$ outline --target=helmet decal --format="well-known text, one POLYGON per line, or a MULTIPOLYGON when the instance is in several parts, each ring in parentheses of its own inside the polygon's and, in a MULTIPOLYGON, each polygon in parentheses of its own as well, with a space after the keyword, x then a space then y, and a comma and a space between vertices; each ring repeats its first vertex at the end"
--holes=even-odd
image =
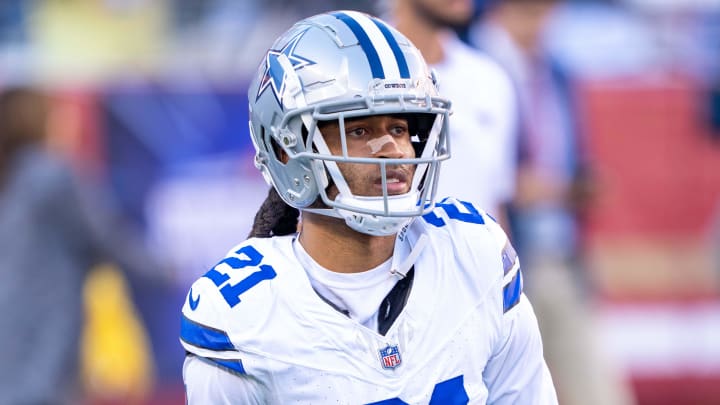
POLYGON ((256 97, 256 101, 268 87, 271 87, 278 104, 282 105, 281 96, 284 90, 286 73, 278 59, 282 55, 286 56, 295 70, 298 70, 306 66, 314 64, 315 62, 294 53, 296 47, 299 41, 306 31, 303 31, 291 39, 282 49, 278 50, 271 49, 267 52, 264 63, 265 63, 264 72, 256 97))
POLYGON ((407 62, 397 41, 384 23, 363 13, 346 11, 332 14, 348 26, 357 38, 362 49, 366 55, 372 71, 372 77, 382 79, 389 78, 409 78, 410 74, 407 62), (384 52, 388 47, 391 52, 384 52), (397 76, 393 77, 394 71, 397 76), (394 56, 394 60, 390 55, 394 56))
POLYGON ((388 28, 386 24, 376 19, 372 19, 372 20, 380 30, 390 46, 393 53, 398 62, 398 66, 400 71, 401 78, 410 78, 410 74, 406 59, 400 48, 398 43, 396 39, 392 34, 388 28))

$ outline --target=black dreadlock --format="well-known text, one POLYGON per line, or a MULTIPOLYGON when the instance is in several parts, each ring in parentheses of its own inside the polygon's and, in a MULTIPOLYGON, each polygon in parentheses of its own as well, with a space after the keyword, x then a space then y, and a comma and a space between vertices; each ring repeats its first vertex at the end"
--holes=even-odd
POLYGON ((296 232, 298 225, 299 210, 285 203, 277 192, 274 187, 271 187, 266 198, 255 216, 253 225, 248 237, 269 238, 267 237, 288 235, 296 232))

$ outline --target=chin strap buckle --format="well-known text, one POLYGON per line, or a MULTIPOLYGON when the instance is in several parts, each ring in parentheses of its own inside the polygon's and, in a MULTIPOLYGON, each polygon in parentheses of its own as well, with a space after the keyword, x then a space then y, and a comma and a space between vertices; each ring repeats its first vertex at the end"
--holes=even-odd
POLYGON ((392 267, 391 265, 390 273, 397 276, 401 278, 405 278, 409 270, 413 267, 414 263, 423 250, 428 244, 428 238, 425 234, 421 234, 417 241, 413 247, 409 255, 400 263, 396 266, 394 262, 392 267))

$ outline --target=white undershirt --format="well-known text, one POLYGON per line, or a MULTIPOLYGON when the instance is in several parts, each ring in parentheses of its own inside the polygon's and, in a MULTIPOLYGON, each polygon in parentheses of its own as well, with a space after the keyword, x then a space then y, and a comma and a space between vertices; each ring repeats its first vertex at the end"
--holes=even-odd
POLYGON ((307 274, 313 288, 324 298, 329 301, 339 309, 347 312, 350 318, 372 330, 378 330, 377 318, 380 305, 382 301, 400 279, 396 276, 390 273, 392 258, 372 269, 357 273, 340 273, 329 270, 321 266, 310 256, 296 238, 293 244, 295 254, 307 274))

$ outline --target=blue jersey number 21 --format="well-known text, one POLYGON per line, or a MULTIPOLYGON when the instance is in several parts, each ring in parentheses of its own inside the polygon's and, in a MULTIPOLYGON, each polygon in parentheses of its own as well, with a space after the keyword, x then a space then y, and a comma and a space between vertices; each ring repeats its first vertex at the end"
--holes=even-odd
MULTIPOLYGON (((436 207, 444 210, 448 218, 465 222, 479 224, 484 224, 484 219, 482 215, 472 204, 463 201, 459 201, 460 206, 452 203, 437 203, 436 207)), ((442 227, 446 225, 445 220, 436 214, 436 213, 432 211, 422 217, 429 223, 438 227, 442 227)))
POLYGON ((231 308, 240 303, 240 295, 259 283, 264 280, 268 280, 274 278, 276 274, 275 270, 269 265, 260 264, 264 256, 251 246, 245 246, 235 252, 240 257, 230 257, 226 258, 219 263, 212 269, 207 272, 204 276, 212 280, 215 285, 220 288, 220 292, 231 308), (247 277, 235 284, 225 284, 230 278, 229 274, 221 273, 215 269, 223 263, 236 270, 248 267, 256 267, 258 270, 249 274, 247 277))

